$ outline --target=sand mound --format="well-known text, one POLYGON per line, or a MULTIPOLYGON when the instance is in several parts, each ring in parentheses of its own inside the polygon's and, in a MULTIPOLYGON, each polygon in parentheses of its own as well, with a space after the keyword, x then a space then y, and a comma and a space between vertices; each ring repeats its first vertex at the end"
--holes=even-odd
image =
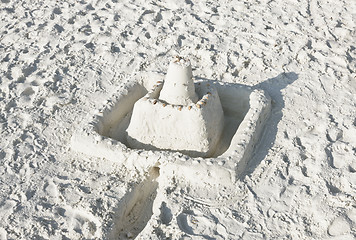
POLYGON ((180 151, 191 156, 201 156, 205 157, 210 156, 214 153, 224 127, 224 115, 217 90, 209 84, 199 85, 196 90, 192 79, 192 72, 190 62, 184 59, 178 58, 171 62, 164 83, 160 82, 149 92, 142 98, 135 103, 130 123, 127 130, 129 146, 133 148, 141 148, 151 150, 161 149, 166 150, 180 151))

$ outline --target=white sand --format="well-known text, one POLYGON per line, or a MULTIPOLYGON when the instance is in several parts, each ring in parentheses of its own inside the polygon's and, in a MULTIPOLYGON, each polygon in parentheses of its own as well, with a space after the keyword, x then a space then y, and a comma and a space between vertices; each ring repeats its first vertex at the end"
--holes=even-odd
MULTIPOLYGON (((134 237, 138 239, 288 239, 356 239, 356 110, 355 106, 356 84, 355 19, 356 5, 354 0, 320 1, 181 1, 177 2, 117 1, 17 1, 1 0, 0 5, 0 129, 2 139, 0 143, 0 239, 102 239, 121 236, 134 237), (103 151, 98 147, 99 158, 80 153, 70 149, 72 137, 77 130, 104 106, 111 105, 106 100, 120 91, 124 94, 129 79, 141 73, 154 80, 156 73, 165 73, 168 66, 167 58, 177 54, 189 56, 196 76, 228 83, 238 83, 265 90, 273 98, 272 114, 252 158, 248 158, 248 168, 238 174, 239 180, 234 180, 236 172, 224 169, 226 158, 207 160, 191 160, 180 154, 175 155, 182 165, 170 160, 173 155, 163 152, 159 155, 138 150, 103 151), (156 162, 158 157, 163 164, 152 169, 148 163, 156 162)), ((101 144, 103 139, 98 137, 97 142, 101 144)))

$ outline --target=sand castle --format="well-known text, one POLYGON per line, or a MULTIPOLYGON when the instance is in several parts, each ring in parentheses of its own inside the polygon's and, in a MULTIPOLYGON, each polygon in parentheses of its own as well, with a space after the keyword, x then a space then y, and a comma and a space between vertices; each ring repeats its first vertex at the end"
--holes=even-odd
POLYGON ((194 84, 192 77, 192 68, 189 60, 176 56, 170 64, 164 81, 158 81, 156 85, 143 97, 136 102, 134 106, 132 116, 127 131, 127 140, 128 144, 131 148, 170 150, 179 151, 194 156, 210 157, 213 154, 220 139, 224 126, 224 114, 216 88, 207 83, 205 84, 198 83, 194 84))
MULTIPOLYGON (((107 159, 124 164, 128 168, 144 171, 157 166, 164 167, 166 173, 186 179, 190 177, 194 184, 198 173, 205 177, 214 173, 222 181, 232 177, 238 179, 250 160, 262 134, 265 123, 271 113, 271 98, 263 90, 240 84, 200 79, 193 82, 190 62, 181 58, 176 58, 170 64, 167 75, 142 72, 137 73, 121 85, 117 92, 105 101, 104 105, 85 121, 73 136, 71 140, 71 147, 77 151, 93 156, 107 159), (186 174, 188 170, 197 174, 186 174)), ((218 182, 217 178, 208 178, 210 185, 218 182)))

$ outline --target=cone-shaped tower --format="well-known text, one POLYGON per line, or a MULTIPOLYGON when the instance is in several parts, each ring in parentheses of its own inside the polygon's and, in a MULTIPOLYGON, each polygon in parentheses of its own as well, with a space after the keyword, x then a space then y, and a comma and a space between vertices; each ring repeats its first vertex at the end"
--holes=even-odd
POLYGON ((186 106, 192 103, 196 103, 198 101, 198 97, 195 91, 194 83, 192 79, 192 70, 191 66, 190 61, 180 57, 175 57, 173 61, 171 62, 167 71, 167 74, 165 78, 165 83, 161 92, 159 98, 160 99, 168 103, 176 105, 184 105, 186 106))

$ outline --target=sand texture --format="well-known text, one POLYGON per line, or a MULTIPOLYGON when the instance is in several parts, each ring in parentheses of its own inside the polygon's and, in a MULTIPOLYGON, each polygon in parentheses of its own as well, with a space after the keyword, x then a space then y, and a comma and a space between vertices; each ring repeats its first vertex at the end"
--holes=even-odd
MULTIPOLYGON (((42 1, 0 0, 0 239, 283 239, 356 239, 356 0, 319 1, 313 0, 191 1, 150 1, 122 0, 42 1), (212 81, 225 86, 248 86, 256 103, 263 90, 271 98, 271 105, 256 105, 256 111, 268 109, 261 119, 266 119, 262 134, 252 135, 245 129, 257 129, 259 117, 252 111, 243 111, 251 122, 240 119, 241 125, 233 127, 239 133, 225 153, 210 159, 192 158, 180 153, 131 149, 107 139, 122 131, 128 123, 126 116, 120 116, 124 122, 119 130, 104 129, 118 117, 102 111, 114 104, 115 97, 131 96, 115 107, 128 111, 167 70, 170 59, 176 55, 189 57, 196 81, 212 81), (88 140, 77 137, 76 132, 89 133, 90 124, 99 114, 107 116, 102 125, 90 130, 102 133, 88 140), (245 139, 253 139, 254 146, 246 144, 244 159, 237 150, 245 139), (143 85, 134 85, 133 79, 141 81, 143 85), (86 151, 75 151, 74 145, 86 151)), ((235 111, 232 107, 223 109, 225 114, 235 111)), ((249 107, 245 102, 236 102, 236 106, 249 107)), ((232 87, 223 94, 234 96, 232 87)), ((219 98, 224 108, 225 99, 219 98)))

